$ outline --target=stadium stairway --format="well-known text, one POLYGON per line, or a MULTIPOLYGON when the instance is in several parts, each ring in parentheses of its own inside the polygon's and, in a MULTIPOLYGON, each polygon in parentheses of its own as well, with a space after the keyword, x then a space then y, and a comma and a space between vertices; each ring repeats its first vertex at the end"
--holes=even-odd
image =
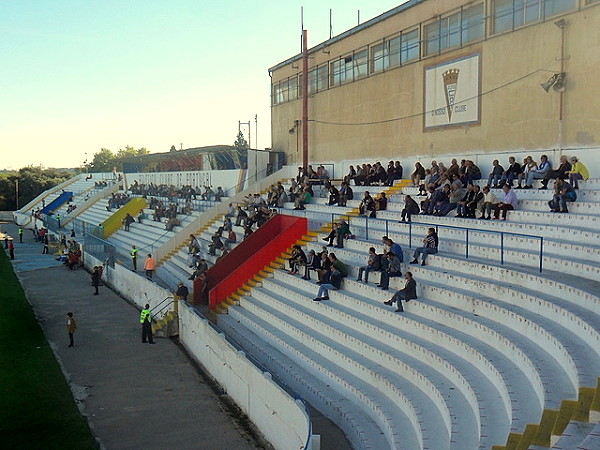
MULTIPOLYGON (((340 291, 329 291, 330 301, 312 302, 317 286, 280 270, 290 253, 283 254, 235 295, 226 313, 218 316, 218 325, 256 358, 292 386, 343 429, 356 448, 527 448, 531 445, 549 446, 551 433, 555 444, 597 442, 597 425, 582 425, 586 407, 595 403, 600 366, 600 313, 597 240, 594 226, 599 183, 582 183, 579 200, 570 209, 578 214, 540 214, 549 191, 520 190, 521 211, 510 212, 507 222, 487 222, 456 218, 427 216, 410 227, 397 221, 404 193, 415 194, 412 187, 391 195, 387 211, 378 212, 378 219, 355 218, 356 211, 327 206, 324 198, 318 198, 302 212, 286 209, 281 212, 307 217, 319 238, 328 230, 332 215, 346 215, 357 238, 346 241, 344 248, 334 250, 339 259, 348 264, 351 270, 340 291), (404 314, 397 314, 381 303, 392 295, 369 284, 354 282, 369 246, 381 247, 380 237, 386 233, 405 248, 423 237, 428 226, 440 225, 440 254, 429 256, 427 266, 409 266, 419 284, 419 299, 406 305, 404 314), (539 273, 538 237, 506 237, 503 265, 499 259, 499 243, 489 238, 489 230, 544 236, 543 271, 539 273), (480 228, 481 232, 472 231, 468 258, 464 258, 466 244, 459 239, 460 227, 442 237, 442 225, 480 228)), ((300 241, 308 250, 322 247, 313 234, 300 241)), ((390 289, 399 289, 403 284, 399 278, 391 278, 390 289)), ((363 192, 374 187, 355 187, 356 198, 363 192)), ((379 274, 371 273, 371 282, 377 281, 379 274)), ((357 199, 347 206, 357 207, 357 199)))

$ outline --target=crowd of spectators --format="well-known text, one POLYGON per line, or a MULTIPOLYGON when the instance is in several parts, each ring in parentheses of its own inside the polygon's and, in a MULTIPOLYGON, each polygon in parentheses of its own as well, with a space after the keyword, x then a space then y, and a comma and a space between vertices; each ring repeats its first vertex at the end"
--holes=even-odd
POLYGON ((202 188, 189 185, 184 185, 180 187, 173 185, 148 183, 150 184, 141 184, 136 180, 129 188, 132 194, 136 195, 140 195, 146 198, 151 196, 167 198, 172 201, 176 199, 196 200, 199 199, 205 201, 220 201, 225 197, 225 193, 221 186, 217 187, 216 192, 211 185, 206 185, 202 188))

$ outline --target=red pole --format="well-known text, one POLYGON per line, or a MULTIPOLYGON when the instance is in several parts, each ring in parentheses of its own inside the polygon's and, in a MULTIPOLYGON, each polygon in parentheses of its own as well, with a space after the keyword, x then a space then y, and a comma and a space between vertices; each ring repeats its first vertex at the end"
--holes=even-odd
POLYGON ((302 127, 302 147, 303 151, 302 155, 303 159, 303 167, 307 169, 309 164, 308 155, 308 47, 307 30, 303 30, 302 68, 302 127))

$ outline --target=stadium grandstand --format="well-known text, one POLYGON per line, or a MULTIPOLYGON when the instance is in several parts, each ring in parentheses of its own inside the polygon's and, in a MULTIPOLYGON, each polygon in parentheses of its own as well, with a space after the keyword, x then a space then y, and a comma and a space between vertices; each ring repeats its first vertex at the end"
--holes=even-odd
POLYGON ((160 336, 178 336, 183 347, 209 372, 276 449, 352 448, 357 449, 600 449, 600 184, 599 107, 593 74, 600 70, 600 2, 591 0, 459 1, 412 0, 314 47, 305 50, 272 68, 272 151, 285 155, 287 165, 268 169, 271 158, 257 158, 253 174, 236 165, 228 169, 81 175, 47 191, 14 214, 16 222, 33 229, 49 228, 57 257, 70 246, 82 247, 84 267, 104 266, 103 281, 140 307, 148 302, 157 320, 152 329, 160 336), (330 420, 345 435, 347 442, 332 442, 332 434, 316 425, 315 410, 330 420), (150 278, 142 269, 144 255, 151 254, 158 265, 150 278), (191 293, 185 302, 177 294, 184 285, 191 293), (133 245, 139 252, 137 271, 132 262, 133 245))

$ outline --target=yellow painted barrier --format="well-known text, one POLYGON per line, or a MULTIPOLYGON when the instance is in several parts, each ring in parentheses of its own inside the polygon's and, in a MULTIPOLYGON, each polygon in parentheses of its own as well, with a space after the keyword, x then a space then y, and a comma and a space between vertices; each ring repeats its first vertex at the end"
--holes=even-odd
POLYGON ((131 214, 135 218, 141 209, 145 209, 147 206, 147 201, 143 198, 134 198, 120 208, 113 214, 103 222, 100 224, 103 229, 103 238, 107 238, 122 226, 122 220, 126 217, 127 213, 131 214))

